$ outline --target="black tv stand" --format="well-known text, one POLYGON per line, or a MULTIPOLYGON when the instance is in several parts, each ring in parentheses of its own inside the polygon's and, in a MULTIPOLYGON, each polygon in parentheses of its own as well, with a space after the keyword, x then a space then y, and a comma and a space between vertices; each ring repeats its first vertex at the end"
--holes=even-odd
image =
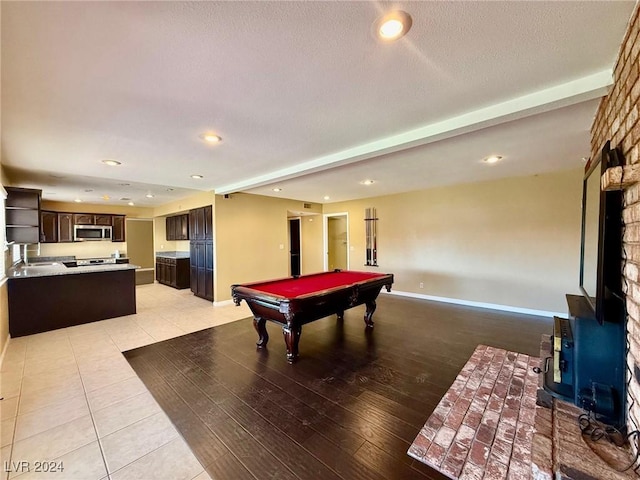
POLYGON ((555 331, 552 340, 548 359, 543 360, 544 368, 542 372, 544 390, 554 396, 570 402, 584 409, 595 411, 604 423, 621 426, 625 423, 626 388, 625 383, 625 324, 624 317, 605 320, 602 325, 598 323, 584 296, 566 294, 569 313, 569 320, 556 319, 554 331, 562 326, 564 333, 555 331), (569 335, 566 330, 567 324, 570 329, 569 335))

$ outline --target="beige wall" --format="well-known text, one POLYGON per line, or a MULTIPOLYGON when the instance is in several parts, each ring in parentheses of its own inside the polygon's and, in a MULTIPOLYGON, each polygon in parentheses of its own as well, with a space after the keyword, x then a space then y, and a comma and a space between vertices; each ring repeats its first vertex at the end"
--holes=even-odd
MULTIPOLYGON (((230 299, 230 288, 232 284, 257 281, 288 276, 289 268, 288 211, 300 211, 303 207, 302 202, 247 194, 232 194, 229 199, 218 195, 216 199, 214 222, 215 237, 214 246, 215 253, 214 268, 214 297, 217 302, 230 299)), ((303 254, 302 273, 308 273, 303 269, 316 264, 311 258, 320 256, 321 248, 315 253, 306 245, 303 254)), ((315 222, 303 222, 303 243, 307 241, 310 232, 316 232, 315 222), (314 223, 312 228, 309 223, 314 223)), ((310 210, 319 213, 322 206, 314 204, 310 210)))
POLYGON ((307 274, 314 273, 323 271, 323 259, 322 255, 323 243, 323 230, 322 215, 317 215, 301 216, 301 274, 307 274))
POLYGON ((325 205, 324 213, 349 212, 350 244, 350 269, 393 273, 395 277, 394 290, 438 297, 552 312, 566 312, 565 293, 577 293, 579 262, 582 168, 558 173, 455 186, 349 202, 325 205), (364 213, 366 207, 376 207, 378 219, 378 268, 365 266, 365 236, 364 213))

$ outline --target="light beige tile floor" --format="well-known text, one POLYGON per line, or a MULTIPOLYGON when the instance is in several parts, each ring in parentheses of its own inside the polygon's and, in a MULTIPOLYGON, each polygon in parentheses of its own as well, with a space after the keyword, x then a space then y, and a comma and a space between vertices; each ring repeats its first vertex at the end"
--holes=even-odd
POLYGON ((210 478, 165 414, 121 354, 123 351, 248 317, 251 313, 244 303, 239 308, 232 304, 214 307, 211 303, 192 295, 189 290, 175 290, 162 284, 137 286, 137 314, 9 340, 0 372, 0 441, 1 480, 12 479, 27 480, 32 478, 98 480, 168 479, 205 480, 210 478), (38 467, 54 471, 33 471, 38 467))

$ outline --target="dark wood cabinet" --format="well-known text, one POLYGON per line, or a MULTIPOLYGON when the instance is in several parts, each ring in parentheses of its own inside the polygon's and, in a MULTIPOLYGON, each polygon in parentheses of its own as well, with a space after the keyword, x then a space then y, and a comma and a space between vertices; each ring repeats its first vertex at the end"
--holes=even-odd
POLYGON ((55 243, 59 241, 58 230, 58 214, 55 212, 46 211, 42 211, 40 219, 41 231, 40 241, 43 243, 55 243))
POLYGON ((212 205, 202 207, 190 210, 189 215, 190 251, 191 262, 190 265, 190 272, 191 290, 197 296, 213 301, 213 269, 214 265, 213 258, 213 236, 212 213, 212 205))
POLYGON ((160 283, 179 289, 190 288, 189 264, 190 260, 189 258, 175 258, 156 256, 156 280, 160 283))
POLYGON ((6 230, 6 239, 8 243, 27 244, 40 243, 41 230, 40 223, 41 222, 40 213, 41 190, 10 187, 6 187, 7 197, 5 204, 6 230))
POLYGON ((99 214, 71 213, 46 211, 42 211, 40 215, 40 241, 44 243, 65 242, 74 242, 74 225, 93 225, 112 226, 112 242, 124 242, 126 238, 125 235, 125 215, 99 214))
POLYGON ((94 215, 92 214, 74 214, 73 217, 73 221, 74 225, 93 225, 94 223, 94 215))
POLYGON ((95 214, 94 217, 94 224, 97 225, 108 226, 112 226, 112 215, 106 214, 95 214))
POLYGON ((125 242, 125 216, 121 215, 114 215, 110 217, 112 221, 112 242, 125 242))
POLYGON ((188 226, 190 234, 190 239, 195 240, 213 240, 212 215, 212 205, 207 206, 194 209, 189 211, 189 222, 188 226))
POLYGON ((166 240, 190 240, 189 231, 189 214, 182 214, 180 215, 170 216, 166 218, 166 240))
POLYGON ((190 246, 190 279, 192 292, 197 296, 213 301, 213 242, 204 240, 202 241, 191 241, 190 246))
POLYGON ((58 236, 58 242, 73 242, 73 214, 69 213, 61 213, 57 212, 58 236))

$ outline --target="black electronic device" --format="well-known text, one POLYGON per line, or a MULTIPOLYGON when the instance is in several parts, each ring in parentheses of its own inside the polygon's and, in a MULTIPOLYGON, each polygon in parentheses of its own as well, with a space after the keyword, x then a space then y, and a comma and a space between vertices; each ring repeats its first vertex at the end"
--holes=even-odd
POLYGON ((595 317, 601 325, 606 321, 616 322, 620 321, 623 303, 621 264, 622 260, 622 191, 601 191, 601 178, 606 169, 624 164, 622 154, 607 141, 600 153, 590 160, 586 166, 583 182, 582 215, 581 248, 579 287, 595 317))

